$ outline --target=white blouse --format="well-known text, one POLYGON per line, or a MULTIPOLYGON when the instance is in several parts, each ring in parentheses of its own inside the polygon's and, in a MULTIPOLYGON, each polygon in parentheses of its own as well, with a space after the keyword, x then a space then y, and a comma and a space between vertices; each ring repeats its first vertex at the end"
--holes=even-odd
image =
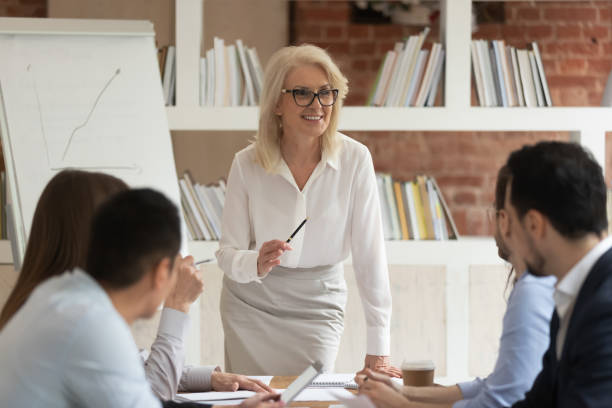
POLYGON ((257 260, 259 248, 270 239, 286 240, 300 223, 307 217, 307 222, 290 243, 292 249, 281 256, 281 266, 306 268, 336 264, 346 259, 352 253, 353 266, 364 309, 367 327, 367 355, 390 355, 390 332, 391 298, 379 200, 371 155, 364 145, 340 133, 342 144, 338 157, 323 157, 308 180, 302 191, 300 191, 286 162, 282 160, 276 173, 268 173, 256 162, 254 144, 235 154, 228 179, 222 225, 222 235, 216 255, 220 266, 229 278, 242 283, 257 281, 257 260))

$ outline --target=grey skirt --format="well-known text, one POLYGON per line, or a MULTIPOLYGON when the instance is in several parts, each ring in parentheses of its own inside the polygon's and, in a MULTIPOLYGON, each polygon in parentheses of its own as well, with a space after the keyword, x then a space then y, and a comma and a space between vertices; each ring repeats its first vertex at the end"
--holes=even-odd
POLYGON ((220 307, 225 337, 225 371, 251 375, 298 375, 313 361, 322 361, 325 371, 333 371, 335 361, 344 325, 343 321, 347 293, 342 264, 312 268, 294 268, 276 267, 259 283, 253 282, 242 285, 224 276, 220 307))

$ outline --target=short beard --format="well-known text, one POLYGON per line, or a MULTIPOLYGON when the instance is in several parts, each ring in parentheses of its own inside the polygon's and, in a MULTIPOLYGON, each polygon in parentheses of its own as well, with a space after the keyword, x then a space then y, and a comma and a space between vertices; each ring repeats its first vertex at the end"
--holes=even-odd
POLYGON ((545 268, 546 262, 545 258, 534 248, 533 241, 530 237, 527 237, 528 244, 532 251, 533 257, 536 259, 532 262, 525 261, 529 273, 535 276, 540 277, 548 276, 548 274, 544 272, 545 268))

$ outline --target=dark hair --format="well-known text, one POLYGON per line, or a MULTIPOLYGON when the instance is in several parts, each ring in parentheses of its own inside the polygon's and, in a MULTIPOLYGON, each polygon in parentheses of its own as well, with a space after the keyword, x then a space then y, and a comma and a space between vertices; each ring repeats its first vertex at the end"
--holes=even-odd
POLYGON ((498 172, 495 190, 495 203, 494 201, 495 210, 498 211, 504 209, 505 201, 507 186, 511 178, 511 174, 510 170, 507 165, 503 165, 498 172))
POLYGON ((149 270, 165 258, 170 258, 171 266, 179 250, 181 242, 180 217, 177 207, 161 193, 150 189, 134 189, 119 193, 102 205, 94 216, 86 266, 86 271, 100 283, 112 289, 120 289, 128 287, 139 281, 149 270))
POLYGON ((36 286, 48 278, 78 267, 85 267, 87 244, 89 240, 91 222, 94 212, 101 203, 113 194, 129 188, 122 180, 107 174, 72 170, 64 170, 55 175, 49 182, 43 191, 38 201, 33 218, 22 267, 17 281, 0 314, 0 331, 24 303, 36 286))
POLYGON ((545 215, 560 234, 571 239, 580 238, 589 233, 599 234, 607 228, 606 199, 606 187, 601 167, 594 159, 591 154, 578 144, 552 141, 547 141, 524 147, 512 153, 507 162, 512 177, 511 202, 521 219, 532 208, 545 215))

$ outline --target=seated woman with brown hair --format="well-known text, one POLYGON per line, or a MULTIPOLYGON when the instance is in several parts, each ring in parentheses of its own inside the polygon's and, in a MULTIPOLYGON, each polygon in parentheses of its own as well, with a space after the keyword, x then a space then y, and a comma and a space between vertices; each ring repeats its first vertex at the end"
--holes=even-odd
MULTIPOLYGON (((17 281, 0 314, 0 331, 20 309, 37 286, 48 278, 60 275, 69 270, 85 267, 91 224, 95 210, 111 196, 129 188, 122 180, 107 174, 72 170, 65 170, 53 177, 42 192, 35 211, 22 267, 17 281)), ((206 391, 212 389, 219 391, 234 391, 239 388, 257 391, 272 391, 264 383, 239 375, 220 372, 217 366, 184 366, 184 339, 189 323, 188 309, 203 290, 203 283, 193 263, 193 258, 189 256, 182 259, 176 284, 166 301, 162 312, 157 336, 144 363, 146 376, 155 394, 162 399, 172 399, 177 391, 206 391)))

